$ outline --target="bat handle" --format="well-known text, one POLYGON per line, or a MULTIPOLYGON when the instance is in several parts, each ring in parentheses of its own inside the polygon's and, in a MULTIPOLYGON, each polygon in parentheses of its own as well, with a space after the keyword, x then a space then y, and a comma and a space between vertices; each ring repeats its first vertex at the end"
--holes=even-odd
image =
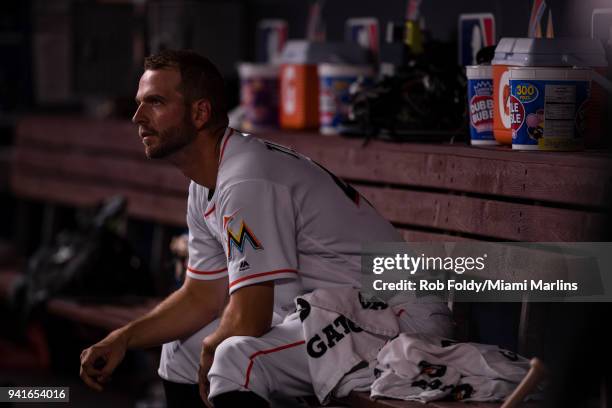
POLYGON ((508 396, 500 408, 516 408, 524 400, 526 396, 533 392, 538 385, 547 374, 547 369, 541 360, 536 357, 530 360, 530 370, 510 396, 508 396))

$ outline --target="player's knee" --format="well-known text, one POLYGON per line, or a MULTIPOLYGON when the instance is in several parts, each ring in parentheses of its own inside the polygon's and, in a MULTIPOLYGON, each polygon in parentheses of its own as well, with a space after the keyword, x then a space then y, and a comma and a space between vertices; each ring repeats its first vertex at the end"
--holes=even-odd
POLYGON ((264 398, 268 393, 271 382, 271 377, 269 372, 265 369, 263 364, 256 364, 255 360, 258 355, 258 347, 257 338, 244 336, 235 336, 224 340, 216 349, 212 367, 209 372, 208 376, 211 386, 211 394, 214 396, 233 391, 244 391, 248 390, 256 393, 264 398))
POLYGON ((240 375, 248 365, 249 358, 252 353, 248 344, 251 337, 243 336, 234 336, 226 339, 217 346, 213 362, 210 373, 220 375, 226 378, 236 375, 240 375))
POLYGON ((215 361, 218 357, 222 358, 239 355, 240 356, 248 354, 249 350, 249 341, 253 337, 243 336, 233 336, 226 339, 220 343, 217 347, 215 351, 215 361))

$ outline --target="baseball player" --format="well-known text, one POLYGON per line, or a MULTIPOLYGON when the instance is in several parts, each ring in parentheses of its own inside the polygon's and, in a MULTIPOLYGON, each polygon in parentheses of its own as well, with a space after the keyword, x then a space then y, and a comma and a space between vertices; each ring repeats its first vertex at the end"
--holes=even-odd
POLYGON ((113 332, 81 354, 81 377, 92 389, 101 389, 128 349, 154 346, 164 343, 159 372, 164 381, 169 406, 197 406, 199 393, 206 404, 221 407, 239 406, 264 407, 277 395, 304 396, 312 393, 299 319, 285 318, 292 310, 293 297, 324 287, 359 287, 361 245, 368 242, 401 241, 400 235, 354 189, 314 162, 288 149, 238 132, 228 127, 222 77, 212 63, 191 51, 166 51, 146 59, 136 98, 138 107, 133 118, 149 158, 165 158, 191 179, 188 201, 189 254, 187 275, 183 286, 147 315, 113 332))

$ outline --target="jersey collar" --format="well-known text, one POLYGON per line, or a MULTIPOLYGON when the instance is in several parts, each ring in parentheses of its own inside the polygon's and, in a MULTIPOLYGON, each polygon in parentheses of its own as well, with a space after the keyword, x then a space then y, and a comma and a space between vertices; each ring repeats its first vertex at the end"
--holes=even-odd
POLYGON ((220 152, 218 161, 219 165, 221 164, 224 157, 225 151, 229 140, 235 130, 232 128, 228 127, 225 132, 222 138, 220 145, 220 152))
MULTIPOLYGON (((218 161, 217 180, 218 184, 219 171, 221 164, 223 160, 228 142, 231 137, 235 131, 233 128, 227 127, 223 136, 220 143, 220 151, 218 161)), ((215 199, 216 193, 218 189, 216 184, 214 190, 208 190, 207 203, 208 203, 206 213, 212 213, 214 206, 215 199)))

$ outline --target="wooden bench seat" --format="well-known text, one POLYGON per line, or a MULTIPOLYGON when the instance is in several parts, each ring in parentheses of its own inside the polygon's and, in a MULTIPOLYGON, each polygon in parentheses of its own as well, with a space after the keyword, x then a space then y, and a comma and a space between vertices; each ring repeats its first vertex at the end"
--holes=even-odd
MULTIPOLYGON (((363 141, 306 132, 273 132, 262 136, 271 141, 288 146, 310 157, 353 185, 388 219, 400 230, 407 241, 535 241, 546 242, 599 241, 604 233, 609 200, 612 191, 611 154, 597 152, 569 153, 518 152, 496 147, 477 148, 461 145, 398 144, 374 141, 364 146, 363 141)), ((11 171, 11 191, 20 198, 76 207, 90 206, 112 195, 121 194, 129 198, 128 213, 132 218, 155 223, 153 254, 166 252, 164 237, 167 226, 185 227, 187 179, 170 164, 146 159, 134 125, 124 121, 55 117, 27 117, 19 121, 11 171)), ((155 299, 138 306, 87 305, 68 299, 53 299, 48 306, 49 313, 110 331, 143 314, 155 305, 155 299)), ((372 408, 391 407, 412 408, 423 404, 389 400, 373 401, 364 393, 353 393, 347 401, 351 406, 372 408)), ((438 408, 464 407, 493 408, 500 404, 472 404, 436 402, 427 405, 438 408)), ((525 345, 529 316, 527 304, 522 306, 520 327, 521 347, 525 345)), ((462 309, 458 307, 454 311, 458 316, 462 309)))

